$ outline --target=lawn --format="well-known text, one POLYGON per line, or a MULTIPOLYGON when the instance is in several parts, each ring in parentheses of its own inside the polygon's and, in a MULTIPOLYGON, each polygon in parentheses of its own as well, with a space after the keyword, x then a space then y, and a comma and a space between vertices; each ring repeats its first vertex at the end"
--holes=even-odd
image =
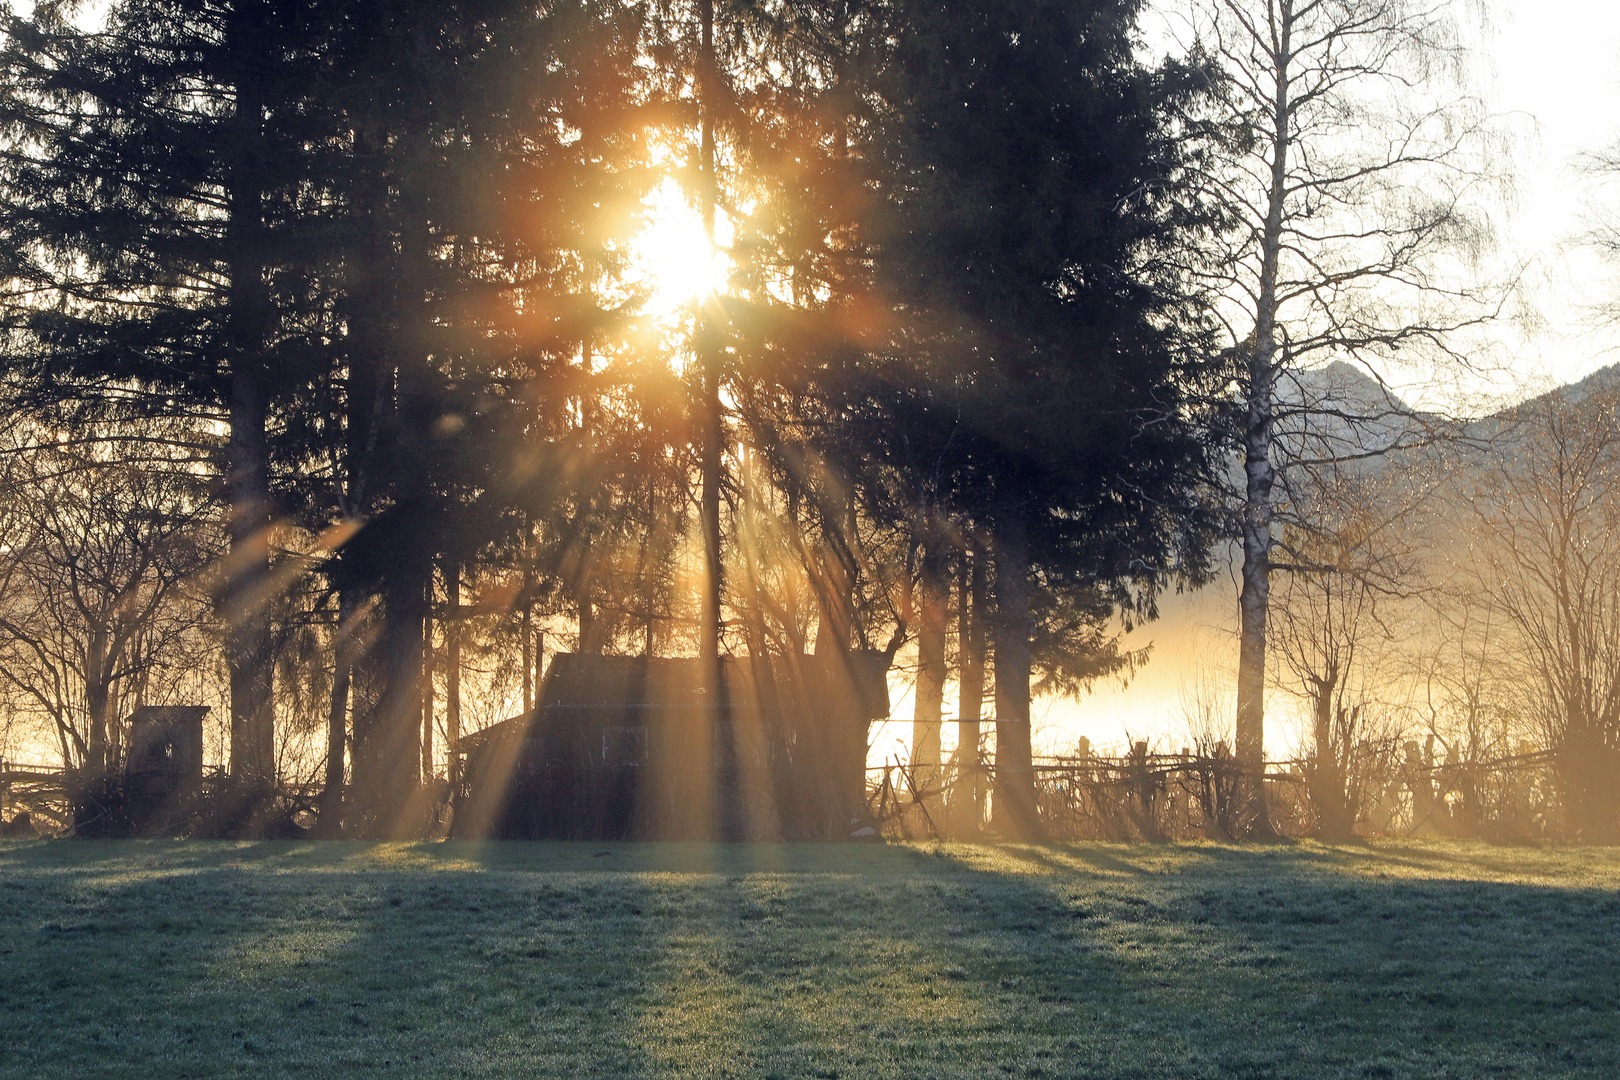
POLYGON ((992 848, 861 845, 393 845, 59 841, 0 844, 0 1078, 23 1077, 1001 1077, 1620 1077, 1620 851, 1427 844, 992 848))

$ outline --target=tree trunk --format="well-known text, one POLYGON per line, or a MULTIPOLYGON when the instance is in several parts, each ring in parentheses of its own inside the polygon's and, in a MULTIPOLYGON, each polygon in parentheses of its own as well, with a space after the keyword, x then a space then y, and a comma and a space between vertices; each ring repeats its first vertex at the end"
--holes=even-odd
POLYGON ((230 405, 230 466, 228 484, 230 504, 230 575, 226 588, 226 643, 230 685, 231 719, 230 773, 239 787, 257 792, 274 785, 273 730, 273 663, 267 590, 270 570, 267 404, 261 379, 243 372, 234 377, 230 405))
MULTIPOLYGON (((918 613, 918 666, 913 719, 911 765, 913 782, 921 793, 931 791, 938 782, 941 756, 941 730, 946 674, 946 646, 950 584, 948 576, 948 552, 945 539, 932 527, 924 541, 920 578, 918 613)), ((936 805, 928 805, 928 814, 938 823, 940 816, 936 805)))
POLYGON ((401 564, 383 589, 383 655, 385 685, 372 717, 357 741, 354 774, 355 799, 361 832, 377 838, 418 836, 423 822, 415 819, 411 809, 420 781, 420 740, 422 724, 423 633, 425 617, 424 561, 412 558, 401 564))
POLYGON ((1236 755, 1239 772, 1237 827, 1240 833, 1266 836, 1271 830, 1263 793, 1264 743, 1264 709, 1272 513, 1271 492, 1274 478, 1269 459, 1271 428, 1270 390, 1258 393, 1250 400, 1246 463, 1247 483, 1242 525, 1243 557, 1241 574, 1239 662, 1237 684, 1236 755))
MULTIPOLYGON (((700 511, 704 561, 703 595, 701 608, 700 651, 706 678, 718 674, 723 566, 721 548, 720 493, 724 434, 720 396, 720 360, 712 298, 705 297, 699 312, 696 343, 700 368, 700 511)), ((716 197, 714 129, 715 95, 714 0, 699 0, 700 40, 697 75, 700 117, 701 214, 710 258, 714 252, 716 197)), ((717 678, 710 686, 718 690, 717 678)))
MULTIPOLYGON (((244 66, 236 75, 227 233, 229 241, 229 378, 226 486, 229 505, 229 574, 224 593, 225 640, 230 690, 230 775, 240 791, 261 793, 274 785, 273 656, 269 619, 271 497, 269 480, 268 391, 265 361, 270 315, 263 251, 263 105, 258 73, 244 66)), ((246 4, 226 32, 233 38, 233 56, 255 55, 247 45, 261 30, 251 15, 258 9, 246 4)))
POLYGON ((85 667, 86 699, 88 722, 84 773, 97 782, 108 773, 115 763, 109 759, 109 741, 108 737, 110 688, 107 676, 109 665, 107 631, 99 627, 91 632, 88 642, 85 667))
POLYGON ((435 774, 434 735, 434 703, 435 699, 434 682, 434 662, 432 606, 433 598, 432 572, 430 567, 425 575, 423 605, 423 667, 421 679, 421 692, 422 696, 421 771, 424 782, 431 782, 435 774))
POLYGON ((340 587, 337 626, 334 636, 334 672, 328 711, 327 734, 327 752, 322 793, 318 813, 317 831, 322 838, 336 839, 342 831, 348 713, 354 658, 355 619, 357 606, 354 588, 340 587))
POLYGON ((520 661, 522 668, 522 686, 523 712, 525 716, 532 714, 536 706, 533 646, 532 613, 532 604, 528 598, 529 585, 525 574, 525 594, 520 615, 520 661))
MULTIPOLYGON (((580 502, 578 540, 580 554, 577 584, 577 652, 588 655, 602 653, 604 645, 594 601, 595 571, 593 544, 593 530, 596 500, 594 491, 586 491, 580 502)), ((581 347, 581 372, 584 377, 580 401, 581 431, 582 442, 594 453, 602 452, 596 438, 596 412, 593 351, 587 340, 581 347)))
POLYGON ((1239 661, 1235 734, 1240 783, 1237 825, 1240 831, 1255 836, 1273 835, 1264 798, 1264 702, 1272 538, 1274 469, 1270 459, 1274 428, 1273 402, 1278 367, 1277 346, 1278 277, 1282 244, 1283 211, 1287 196, 1291 103, 1289 97, 1291 20, 1284 19, 1275 56, 1275 97, 1271 105, 1271 168, 1267 210, 1262 233, 1262 262, 1257 300, 1255 337, 1247 371, 1248 395, 1244 417, 1245 486, 1241 525, 1243 552, 1241 577, 1239 661))
POLYGON ((1335 693, 1338 681, 1337 674, 1330 670, 1327 677, 1314 686, 1313 716, 1312 720, 1314 751, 1308 776, 1308 794, 1317 816, 1319 834, 1323 839, 1342 840, 1350 838, 1353 824, 1347 795, 1342 734, 1345 728, 1343 708, 1339 709, 1340 733, 1334 731, 1335 693))
POLYGON ((959 775, 966 775, 966 785, 957 789, 962 812, 953 814, 956 830, 967 836, 978 834, 983 822, 983 774, 979 759, 985 668, 984 614, 986 591, 985 553, 975 545, 964 552, 959 594, 958 636, 960 657, 959 726, 957 757, 959 775))
POLYGON ((459 783, 460 777, 459 741, 461 737, 461 643, 460 566, 456 560, 446 559, 443 569, 446 592, 446 619, 444 623, 444 633, 446 645, 446 737, 448 761, 447 777, 453 791, 459 783))
MULTIPOLYGON (((378 361, 377 407, 369 423, 368 448, 388 438, 382 449, 394 463, 411 462, 411 467, 377 470, 391 479, 390 508, 369 527, 386 529, 387 556, 371 569, 380 578, 382 689, 369 721, 363 747, 357 744, 352 780, 362 829, 373 837, 419 837, 426 823, 425 805, 420 801, 427 604, 438 526, 429 486, 436 412, 427 329, 431 321, 432 240, 426 180, 417 169, 398 166, 428 160, 426 120, 417 100, 389 119, 398 126, 381 131, 373 146, 379 160, 368 163, 382 174, 367 176, 359 186, 366 231, 362 251, 367 292, 381 301, 376 312, 362 312, 361 359, 378 361), (390 167, 398 168, 398 191, 391 214, 386 179, 390 167)), ((417 36, 417 50, 426 49, 425 36, 417 36)))
MULTIPOLYGON (((818 619, 813 648, 822 677, 838 682, 828 690, 833 700, 855 700, 851 656, 854 634, 854 583, 852 509, 847 493, 840 487, 825 506, 821 529, 828 536, 815 549, 811 558, 818 619)), ((841 712, 818 729, 827 766, 834 776, 837 825, 843 831, 867 817, 866 767, 869 748, 866 721, 841 712)))
MULTIPOLYGON (((712 779, 715 820, 720 834, 731 838, 741 833, 737 754, 720 659, 724 586, 720 505, 724 447, 724 423, 721 398, 721 350, 717 323, 719 315, 714 297, 703 297, 699 311, 696 342, 700 372, 700 510, 704 565, 699 652, 709 703, 710 744, 715 748, 712 779)), ((714 41, 715 17, 713 0, 699 0, 700 48, 697 63, 701 178, 700 207, 706 239, 705 258, 713 259, 715 251, 715 215, 718 196, 715 157, 715 115, 717 111, 718 75, 714 41)))
POLYGON ((603 650, 597 627, 596 616, 592 601, 592 576, 589 564, 590 553, 588 546, 585 551, 585 566, 581 569, 578 586, 577 607, 578 642, 577 651, 583 654, 597 654, 603 650))
POLYGON ((1031 738, 1030 705, 1033 624, 1030 606, 1030 566, 1025 511, 1021 508, 1009 508, 997 518, 995 587, 996 591, 995 645, 996 761, 992 826, 1005 837, 1017 840, 1039 839, 1041 832, 1036 810, 1031 738))

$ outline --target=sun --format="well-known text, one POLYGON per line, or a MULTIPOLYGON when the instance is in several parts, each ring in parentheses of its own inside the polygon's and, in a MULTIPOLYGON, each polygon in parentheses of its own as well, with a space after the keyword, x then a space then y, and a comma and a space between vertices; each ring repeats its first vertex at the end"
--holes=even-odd
POLYGON ((665 178, 646 199, 645 226, 630 245, 632 280, 648 288, 647 313, 656 316, 670 316, 696 299, 719 292, 725 284, 728 261, 724 253, 728 240, 729 224, 721 214, 716 221, 716 243, 711 247, 703 226, 702 217, 673 178, 665 178))

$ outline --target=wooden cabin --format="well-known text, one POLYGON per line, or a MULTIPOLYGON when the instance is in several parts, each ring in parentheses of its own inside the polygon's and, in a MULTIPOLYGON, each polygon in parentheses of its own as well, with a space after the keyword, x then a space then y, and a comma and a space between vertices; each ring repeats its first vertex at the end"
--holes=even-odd
POLYGON ((454 798, 453 836, 540 839, 844 837, 860 826, 866 814, 865 767, 869 722, 888 716, 887 653, 860 651, 837 657, 723 658, 718 690, 710 691, 698 659, 560 654, 549 664, 534 713, 507 720, 460 740, 456 749, 465 759, 454 798))

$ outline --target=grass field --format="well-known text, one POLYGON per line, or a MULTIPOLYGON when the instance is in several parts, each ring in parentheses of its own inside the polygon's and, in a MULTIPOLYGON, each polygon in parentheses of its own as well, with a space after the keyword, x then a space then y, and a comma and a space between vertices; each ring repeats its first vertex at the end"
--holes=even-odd
POLYGON ((352 845, 54 841, 0 845, 0 1077, 955 1077, 1620 1077, 1620 851, 1404 844, 1359 847, 1085 846, 1049 849, 927 848, 875 845, 352 845))

